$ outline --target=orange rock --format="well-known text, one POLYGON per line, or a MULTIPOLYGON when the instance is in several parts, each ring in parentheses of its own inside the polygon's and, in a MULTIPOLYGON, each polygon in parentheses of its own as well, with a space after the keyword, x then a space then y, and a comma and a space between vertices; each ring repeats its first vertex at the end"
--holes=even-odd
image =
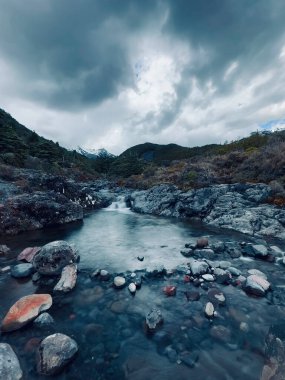
POLYGON ((2 322, 1 329, 3 332, 7 332, 16 330, 20 328, 37 317, 41 312, 47 310, 51 307, 52 303, 52 297, 48 294, 34 294, 23 297, 14 304, 10 309, 2 322))

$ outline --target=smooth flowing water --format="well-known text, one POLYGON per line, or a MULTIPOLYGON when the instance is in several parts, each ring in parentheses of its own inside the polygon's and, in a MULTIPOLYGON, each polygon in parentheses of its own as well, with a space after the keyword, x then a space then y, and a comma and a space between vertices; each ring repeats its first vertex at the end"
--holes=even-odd
MULTIPOLYGON (((137 275, 142 274, 144 269, 162 265, 171 270, 188 260, 179 253, 186 242, 201 235, 208 236, 210 240, 242 241, 251 239, 240 234, 206 228, 202 224, 136 214, 127 209, 121 197, 109 207, 89 214, 84 222, 20 235, 1 242, 8 245, 17 253, 27 246, 38 246, 54 240, 65 240, 75 244, 81 256, 79 277, 75 290, 63 296, 54 296, 54 303, 50 311, 56 323, 43 331, 32 324, 21 330, 1 336, 1 341, 9 342, 16 351, 27 379, 42 379, 36 372, 35 350, 40 339, 54 332, 61 332, 73 337, 79 345, 79 352, 73 363, 55 378, 62 379, 116 379, 141 380, 151 378, 155 380, 168 379, 223 380, 259 379, 265 361, 264 352, 264 340, 270 326, 285 318, 284 301, 282 297, 277 300, 272 296, 265 298, 250 298, 239 287, 209 284, 203 288, 195 288, 192 283, 185 283, 183 274, 176 272, 171 276, 157 279, 144 278, 141 289, 132 297, 127 288, 117 290, 113 288, 112 281, 103 282, 97 277, 92 279, 89 274, 97 268, 106 269, 112 274, 123 272, 130 282, 130 271, 137 271, 137 275), (205 317, 204 309, 208 299, 208 290, 212 287, 219 288, 226 296, 226 305, 217 307, 217 315, 212 322, 205 317), (144 324, 145 314, 154 306, 160 309, 165 322, 158 332, 152 336, 146 335, 144 324), (162 288, 169 284, 177 286, 176 297, 165 297, 162 288), (191 291, 199 294, 197 301, 190 301, 186 296, 191 291), (138 260, 137 256, 144 257, 143 261, 138 260)), ((21 281, 11 278, 9 274, 1 274, 0 279, 0 318, 4 316, 10 306, 22 296, 36 292, 51 292, 53 284, 37 285, 29 279, 21 281)), ((234 259, 232 264, 245 274, 249 268, 256 268, 264 271, 274 286, 282 288, 284 284, 284 270, 281 266, 261 261, 234 259)))

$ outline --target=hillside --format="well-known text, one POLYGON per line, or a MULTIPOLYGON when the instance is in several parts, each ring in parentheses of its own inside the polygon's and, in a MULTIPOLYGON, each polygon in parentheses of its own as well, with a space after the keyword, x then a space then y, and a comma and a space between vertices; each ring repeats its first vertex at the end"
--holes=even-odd
POLYGON ((46 139, 17 122, 11 115, 0 109, 0 163, 24 168, 48 171, 57 174, 80 174, 90 176, 95 174, 92 161, 84 156, 75 151, 70 151, 62 147, 57 143, 46 139))

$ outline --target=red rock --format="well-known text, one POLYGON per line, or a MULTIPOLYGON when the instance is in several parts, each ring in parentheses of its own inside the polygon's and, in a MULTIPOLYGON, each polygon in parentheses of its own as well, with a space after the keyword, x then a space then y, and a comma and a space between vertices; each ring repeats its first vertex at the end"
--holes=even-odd
POLYGON ((189 275, 185 275, 184 278, 184 282, 186 283, 191 282, 191 279, 189 275))
POLYGON ((52 303, 52 297, 48 294, 34 294, 23 297, 14 304, 10 309, 2 322, 1 329, 3 332, 7 332, 16 330, 20 328, 37 317, 41 312, 47 310, 51 307, 52 303))
POLYGON ((165 286, 163 290, 166 296, 175 296, 176 294, 176 287, 174 286, 165 286))
POLYGON ((197 239, 196 246, 198 248, 204 248, 208 246, 208 239, 204 237, 197 239))
POLYGON ((17 260, 24 260, 30 263, 32 262, 35 255, 39 252, 41 248, 39 247, 29 247, 27 248, 26 248, 18 255, 17 260))

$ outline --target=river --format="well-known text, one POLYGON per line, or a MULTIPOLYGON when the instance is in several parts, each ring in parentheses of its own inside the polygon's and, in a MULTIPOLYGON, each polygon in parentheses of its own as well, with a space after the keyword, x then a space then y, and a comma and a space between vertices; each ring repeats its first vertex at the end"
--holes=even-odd
MULTIPOLYGON (((80 271, 76 289, 66 296, 55 296, 50 313, 55 318, 55 325, 43 330, 31 325, 21 330, 1 336, 1 340, 11 344, 19 357, 27 379, 39 379, 35 367, 35 348, 39 340, 53 332, 61 332, 73 337, 79 345, 79 353, 73 363, 57 379, 93 380, 97 379, 142 380, 150 377, 155 380, 175 378, 179 379, 228 380, 259 379, 265 361, 264 352, 264 340, 270 326, 285 317, 283 301, 277 301, 271 296, 264 298, 249 297, 239 287, 210 284, 204 288, 195 288, 192 284, 184 283, 182 273, 176 272, 171 276, 158 279, 144 279, 141 288, 134 297, 130 295, 127 288, 115 290, 110 282, 102 282, 97 278, 90 279, 90 273, 97 269, 107 269, 111 274, 123 272, 128 277, 133 270, 143 274, 145 269, 151 270, 160 265, 170 270, 188 261, 180 252, 184 244, 200 236, 208 236, 209 240, 240 241, 251 241, 250 237, 226 231, 208 228, 199 223, 136 214, 127 209, 121 197, 106 209, 90 213, 83 222, 24 234, 2 240, 17 253, 27 246, 38 246, 54 240, 65 240, 75 245, 81 256, 79 267, 80 271), (213 321, 206 318, 204 312, 208 291, 213 286, 221 289, 226 298, 226 304, 217 308, 217 316, 213 321), (165 323, 155 335, 149 336, 145 333, 144 324, 145 314, 154 306, 161 309, 165 323), (162 290, 164 286, 170 284, 177 286, 176 297, 165 297, 162 290), (188 291, 200 293, 198 301, 188 301, 186 295, 188 291)), ((50 291, 49 284, 39 287, 29 279, 21 281, 11 278, 9 274, 2 274, 0 278, 0 318, 4 316, 10 306, 22 296, 36 292, 50 291)), ((284 270, 281 266, 262 261, 241 258, 232 260, 232 264, 244 273, 251 268, 257 268, 265 272, 272 283, 281 289, 284 284, 284 270)))

